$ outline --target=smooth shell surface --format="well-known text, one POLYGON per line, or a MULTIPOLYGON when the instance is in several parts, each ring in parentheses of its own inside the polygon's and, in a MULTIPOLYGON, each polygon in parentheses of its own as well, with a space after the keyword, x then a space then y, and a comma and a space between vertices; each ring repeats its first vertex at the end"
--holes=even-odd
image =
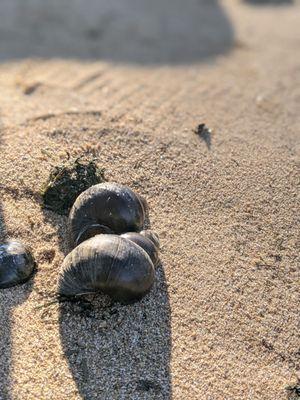
POLYGON ((127 187, 116 183, 102 183, 91 187, 79 195, 74 204, 70 212, 69 219, 69 226, 70 240, 73 247, 93 236, 100 233, 110 233, 119 234, 131 231, 138 231, 142 229, 144 224, 147 206, 145 201, 137 194, 127 187))
POLYGON ((101 234, 94 237, 82 243, 67 255, 63 263, 58 283, 58 291, 60 295, 67 296, 75 296, 84 294, 101 292, 108 295, 116 301, 127 302, 137 300, 144 296, 150 289, 154 281, 154 266, 149 256, 141 247, 129 240, 116 235, 101 234))
POLYGON ((13 240, 0 245, 0 288, 7 288, 26 282, 32 275, 34 271, 35 265, 34 260, 28 248, 21 243, 13 240))
POLYGON ((158 266, 157 265, 159 261, 159 245, 158 238, 157 234, 151 231, 142 231, 141 233, 133 232, 129 232, 121 235, 121 237, 123 237, 132 241, 144 249, 151 259, 152 262, 154 266, 158 266), (153 235, 153 240, 151 240, 151 239, 153 235))

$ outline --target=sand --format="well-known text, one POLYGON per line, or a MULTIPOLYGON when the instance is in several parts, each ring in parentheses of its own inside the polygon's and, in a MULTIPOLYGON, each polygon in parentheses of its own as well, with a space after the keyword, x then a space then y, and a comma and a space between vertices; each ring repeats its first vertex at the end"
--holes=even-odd
POLYGON ((299 81, 300 3, 260 6, 241 1, 172 1, 137 1, 95 2, 47 1, 6 0, 0 2, 0 109, 1 237, 15 237, 30 245, 38 265, 38 271, 33 280, 22 286, 0 291, 0 400, 146 399, 261 400, 286 399, 289 392, 284 389, 300 380, 299 293, 299 215, 300 154, 299 81), (63 161, 68 155, 93 155, 106 170, 107 179, 128 185, 147 198, 150 208, 151 227, 159 233, 162 245, 161 264, 157 269, 155 286, 142 302, 129 306, 111 305, 107 299, 96 299, 91 310, 72 304, 47 304, 55 293, 59 268, 66 253, 66 218, 41 208, 40 191, 52 167, 63 161), (212 131, 203 138, 196 135, 193 130, 203 122, 212 131))

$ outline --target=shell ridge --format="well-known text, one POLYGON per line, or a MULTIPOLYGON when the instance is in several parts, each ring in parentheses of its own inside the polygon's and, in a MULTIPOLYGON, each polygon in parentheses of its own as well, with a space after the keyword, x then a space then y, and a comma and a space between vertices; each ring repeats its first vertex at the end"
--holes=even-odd
MULTIPOLYGON (((114 267, 116 263, 117 257, 119 253, 121 245, 122 240, 118 240, 117 248, 114 255, 110 268, 110 270, 109 272, 105 283, 108 283, 112 273, 113 273, 114 267)), ((119 277, 119 274, 118 275, 119 277)))

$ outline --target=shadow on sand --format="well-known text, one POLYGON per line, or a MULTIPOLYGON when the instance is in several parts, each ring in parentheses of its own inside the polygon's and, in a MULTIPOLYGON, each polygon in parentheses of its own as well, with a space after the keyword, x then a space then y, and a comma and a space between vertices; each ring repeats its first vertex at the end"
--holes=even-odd
POLYGON ((0 296, 0 313, 1 319, 0 342, 1 355, 0 358, 1 362, 0 369, 0 400, 13 400, 12 391, 11 373, 12 367, 12 342, 11 335, 12 337, 13 319, 12 315, 14 308, 25 302, 28 298, 32 290, 34 283, 34 277, 29 281, 22 285, 13 287, 8 289, 1 289, 0 296))
POLYGON ((60 310, 60 332, 63 349, 66 356, 72 373, 82 399, 89 400, 108 399, 171 399, 171 386, 170 365, 171 343, 170 308, 163 268, 159 266, 156 272, 156 283, 150 293, 140 302, 130 305, 123 306, 116 304, 111 304, 107 298, 100 298, 92 303, 83 305, 63 303, 60 310))
MULTIPOLYGON (((34 277, 26 283, 20 286, 16 286, 8 289, 0 289, 0 315, 1 319, 0 332, 0 351, 1 349, 0 358, 0 400, 11 400, 13 399, 11 391, 12 387, 11 383, 12 355, 12 344, 11 335, 13 323, 12 322, 12 315, 14 308, 26 301, 32 290, 34 277)), ((7 235, 2 205, 0 202, 0 243, 3 243, 7 239, 7 235)))
POLYGON ((256 5, 262 5, 260 6, 267 5, 273 5, 271 6, 278 5, 290 5, 294 3, 294 0, 245 0, 245 2, 256 5))
POLYGON ((52 58, 70 58, 106 60, 123 63, 154 64, 181 64, 201 61, 228 51, 232 46, 234 33, 230 22, 219 0, 113 0, 109 1, 103 0, 76 1, 70 0, 2 0, 0 4, 0 59, 5 60, 33 57, 52 58))

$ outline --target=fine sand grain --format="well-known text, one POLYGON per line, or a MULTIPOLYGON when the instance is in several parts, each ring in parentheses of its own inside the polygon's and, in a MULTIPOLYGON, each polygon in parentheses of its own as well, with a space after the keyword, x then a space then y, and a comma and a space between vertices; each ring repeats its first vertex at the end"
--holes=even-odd
MULTIPOLYGON (((29 1, 25 12, 21 1, 5 0, 0 3, 0 149, 0 217, 2 238, 15 237, 31 245, 39 269, 33 280, 22 286, 0 291, 0 400, 107 400, 116 399, 287 400, 286 386, 295 384, 300 377, 299 296, 299 237, 300 140, 299 136, 300 62, 300 4, 259 6, 242 1, 198 1, 191 1, 190 13, 199 12, 185 31, 179 23, 178 33, 167 29, 162 44, 156 37, 170 16, 173 25, 181 11, 183 2, 152 1, 152 10, 137 7, 136 14, 129 13, 134 1, 117 2, 111 11, 106 1, 105 16, 94 0, 90 11, 78 0, 78 11, 68 8, 68 1, 29 1), (105 168, 107 179, 128 185, 148 199, 152 228, 159 233, 161 241, 161 264, 157 269, 155 286, 142 302, 130 306, 110 305, 109 299, 96 299, 91 310, 79 304, 49 304, 56 289, 58 271, 66 251, 66 218, 41 208, 40 190, 52 167, 66 159, 68 153, 75 157, 84 154, 97 157, 99 166, 105 168), (212 132, 198 137, 193 131, 203 122, 212 132), (119 58, 110 47, 123 37, 119 58), (200 48, 198 53, 195 39, 184 53, 193 29, 200 48), (85 9, 83 21, 67 18, 85 9), (155 13, 164 16, 158 28, 153 26, 155 13), (132 15, 146 22, 140 26, 131 21, 132 15), (138 38, 134 46, 126 46, 131 37, 138 38), (104 20, 101 31, 94 30, 104 20), (206 21, 205 29, 201 31, 201 21, 206 21), (121 26, 115 36, 113 26, 121 26), (180 42, 173 43, 174 34, 180 42), (146 44, 150 52, 142 51, 146 44)), ((188 18, 188 0, 184 18, 188 18)))

